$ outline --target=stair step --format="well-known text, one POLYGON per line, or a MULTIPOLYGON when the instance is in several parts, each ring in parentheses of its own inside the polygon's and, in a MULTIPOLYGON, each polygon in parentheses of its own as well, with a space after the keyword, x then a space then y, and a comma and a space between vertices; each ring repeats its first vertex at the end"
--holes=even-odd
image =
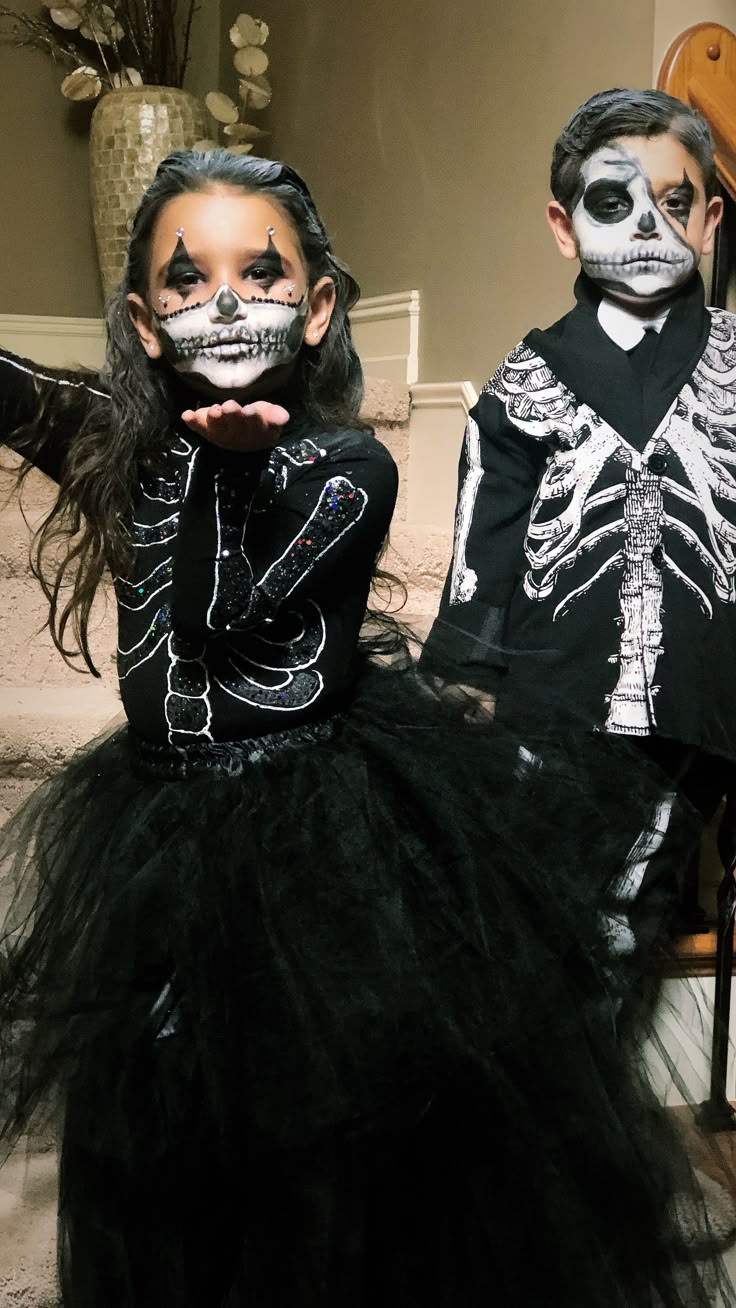
POLYGON ((84 685, 72 688, 54 686, 41 688, 24 686, 0 687, 0 823, 36 784, 54 774, 78 748, 90 741, 122 714, 119 696, 111 687, 89 679, 84 685))
POLYGON ((435 528, 398 523, 391 527, 388 548, 381 562, 381 567, 401 580, 407 586, 408 596, 407 609, 417 614, 435 616, 452 552, 452 536, 450 532, 435 528))
POLYGON ((84 685, 75 688, 55 687, 0 686, 0 771, 7 773, 10 768, 27 766, 31 775, 47 776, 53 773, 61 762, 122 711, 117 691, 89 678, 84 685))
MULTIPOLYGON (((0 670, 0 684, 34 686, 56 685, 79 686, 80 673, 69 667, 55 648, 47 629, 48 605, 38 582, 28 575, 5 578, 0 573, 0 611, 3 634, 3 661, 0 670)), ((102 595, 96 603, 90 623, 90 644, 96 665, 106 683, 113 684, 115 679, 114 655, 116 646, 116 623, 114 606, 102 595)))
MULTIPOLYGON (((49 508, 53 503, 55 492, 55 484, 42 473, 34 469, 24 477, 22 491, 22 502, 29 515, 38 515, 49 508)), ((17 501, 15 470, 22 466, 22 461, 10 451, 4 448, 0 465, 0 510, 5 512, 7 507, 17 501)))

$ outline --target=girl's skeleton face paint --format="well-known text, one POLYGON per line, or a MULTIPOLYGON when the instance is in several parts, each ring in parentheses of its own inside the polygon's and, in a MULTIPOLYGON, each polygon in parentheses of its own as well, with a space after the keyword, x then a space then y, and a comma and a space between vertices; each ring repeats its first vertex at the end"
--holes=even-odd
POLYGON ((700 252, 686 238, 696 192, 686 168, 682 169, 680 181, 657 194, 641 159, 618 141, 596 150, 583 164, 578 195, 571 216, 581 265, 587 274, 605 291, 641 301, 661 299, 689 279, 697 266, 700 252))
MULTIPOLYGON (((255 388, 261 393, 271 374, 281 383, 304 342, 309 305, 306 289, 306 268, 298 273, 299 282, 293 278, 300 257, 287 231, 279 238, 273 225, 259 226, 260 213, 275 213, 271 205, 256 197, 201 195, 182 197, 177 212, 186 204, 193 225, 178 227, 173 235, 175 243, 152 288, 152 301, 160 306, 153 319, 164 358, 196 389, 242 395, 255 388), (274 238, 283 242, 284 254, 277 247, 274 238)), ((164 249, 172 238, 163 236, 164 249)))
POLYGON ((229 285, 222 285, 208 301, 156 316, 159 336, 164 354, 171 365, 183 376, 218 390, 230 392, 247 391, 269 371, 290 365, 296 357, 304 339, 308 305, 304 295, 297 304, 270 298, 243 299, 229 285))

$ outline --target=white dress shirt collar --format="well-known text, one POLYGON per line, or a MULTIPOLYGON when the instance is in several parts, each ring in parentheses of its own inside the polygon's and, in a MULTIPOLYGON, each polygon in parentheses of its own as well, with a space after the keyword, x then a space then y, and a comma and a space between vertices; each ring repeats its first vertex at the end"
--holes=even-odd
POLYGON ((625 351, 630 351, 641 341, 647 329, 652 329, 660 333, 670 311, 670 305, 657 315, 650 318, 641 318, 616 301, 603 297, 600 302, 597 314, 599 323, 608 336, 625 351))

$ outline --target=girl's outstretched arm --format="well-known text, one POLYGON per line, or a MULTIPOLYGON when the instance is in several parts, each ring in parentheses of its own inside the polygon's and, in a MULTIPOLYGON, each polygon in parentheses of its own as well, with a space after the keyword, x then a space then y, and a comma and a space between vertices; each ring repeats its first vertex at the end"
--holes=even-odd
POLYGON ((0 443, 16 450, 57 482, 60 478, 65 454, 71 439, 86 417, 93 403, 107 403, 108 395, 95 372, 64 370, 42 366, 0 349, 0 443))

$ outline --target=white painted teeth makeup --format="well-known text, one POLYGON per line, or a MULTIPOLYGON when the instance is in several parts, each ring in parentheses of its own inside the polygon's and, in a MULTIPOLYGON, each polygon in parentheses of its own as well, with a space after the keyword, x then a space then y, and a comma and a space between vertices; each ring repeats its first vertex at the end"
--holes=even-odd
POLYGON ((581 264, 586 273, 606 291, 623 294, 641 300, 656 299, 670 293, 691 276, 697 265, 697 255, 684 238, 696 190, 685 171, 682 182, 657 203, 650 180, 638 158, 617 143, 597 149, 582 166, 579 193, 572 211, 572 220, 581 264))
MULTIPOLYGON (((306 294, 296 302, 268 295, 243 299, 231 285, 222 284, 207 301, 182 306, 169 313, 160 312, 155 315, 163 355, 180 375, 219 391, 234 392, 248 391, 266 373, 293 363, 304 340, 308 306, 306 294)), ((167 283, 175 289, 180 286, 196 292, 197 278, 202 279, 183 242, 183 231, 178 229, 176 248, 167 269, 167 283)), ((284 277, 283 262, 273 242, 274 229, 269 227, 267 248, 251 262, 265 280, 261 282, 266 290, 284 277)), ((171 296, 158 297, 164 309, 171 296)), ((296 286, 293 282, 285 293, 292 294, 296 286)))
POLYGON ((166 315, 157 315, 160 339, 165 357, 181 375, 204 381, 216 389, 232 391, 244 390, 253 385, 266 371, 292 363, 303 343, 307 312, 305 296, 298 305, 267 298, 244 301, 231 287, 224 285, 205 303, 183 308, 166 315))

